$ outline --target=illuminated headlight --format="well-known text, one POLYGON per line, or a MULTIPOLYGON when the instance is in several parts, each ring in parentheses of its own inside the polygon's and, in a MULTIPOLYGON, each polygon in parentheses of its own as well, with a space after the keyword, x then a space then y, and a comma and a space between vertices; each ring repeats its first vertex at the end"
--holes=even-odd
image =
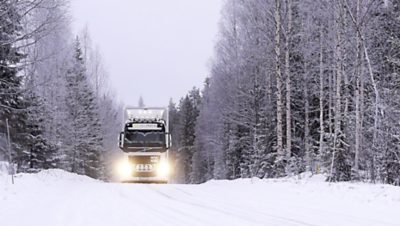
POLYGON ((158 165, 157 172, 158 176, 163 177, 167 177, 170 173, 170 167, 168 163, 169 162, 163 161, 161 161, 158 165))
POLYGON ((131 176, 132 170, 132 165, 129 161, 125 160, 123 161, 121 161, 118 165, 118 173, 121 178, 126 178, 130 176, 131 176))

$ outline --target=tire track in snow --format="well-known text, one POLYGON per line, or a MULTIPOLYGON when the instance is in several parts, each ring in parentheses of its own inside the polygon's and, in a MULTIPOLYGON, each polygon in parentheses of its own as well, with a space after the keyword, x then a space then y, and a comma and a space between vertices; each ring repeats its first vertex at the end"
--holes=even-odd
MULTIPOLYGON (((128 202, 136 206, 138 205, 142 207, 141 209, 145 210, 147 216, 151 215, 159 216, 157 217, 148 219, 147 224, 154 225, 164 225, 168 222, 172 225, 193 225, 193 219, 189 218, 188 219, 188 215, 178 210, 172 211, 171 207, 174 205, 168 205, 162 204, 161 200, 157 198, 157 203, 153 202, 155 197, 151 195, 151 189, 149 189, 149 185, 135 184, 130 185, 132 186, 124 186, 124 188, 121 194, 122 194, 124 202, 128 202), (150 223, 157 219, 162 219, 162 221, 157 223, 150 223), (176 216, 178 212, 182 214, 180 216, 176 216), (149 201, 154 203, 149 205, 149 201), (179 218, 179 222, 177 222, 179 218), (145 199, 148 198, 148 200, 145 199)), ((196 220, 202 220, 201 218, 196 220)))
MULTIPOLYGON (((234 217, 246 222, 252 225, 256 224, 259 225, 265 225, 266 223, 270 224, 274 222, 268 222, 258 220, 254 220, 258 218, 251 218, 247 217, 255 213, 254 211, 246 211, 246 209, 240 208, 225 207, 225 209, 230 209, 230 211, 225 210, 214 207, 203 203, 192 201, 184 200, 181 198, 176 196, 174 197, 167 193, 155 188, 152 188, 155 192, 165 197, 166 198, 174 200, 204 209, 211 210, 218 212, 230 217, 234 217), (243 214, 244 211, 248 214, 243 214)), ((318 226, 313 224, 289 218, 265 213, 257 211, 259 215, 266 216, 273 219, 281 221, 278 225, 289 225, 288 223, 292 223, 290 225, 307 226, 318 226)), ((182 189, 174 189, 182 193, 182 189)), ((211 202, 212 204, 216 202, 211 202)), ((211 203, 207 202, 205 203, 211 203)))
MULTIPOLYGON (((322 221, 324 226, 327 223, 330 225, 336 225, 331 222, 327 222, 324 220, 336 215, 341 224, 346 225, 372 226, 379 225, 393 225, 388 222, 381 219, 372 218, 367 216, 363 217, 347 212, 333 211, 325 208, 321 208, 321 206, 311 207, 309 202, 305 201, 300 203, 293 203, 290 199, 296 200, 299 198, 292 198, 293 194, 297 195, 295 190, 282 191, 283 194, 288 194, 290 195, 287 201, 280 200, 281 202, 273 200, 274 206, 262 206, 263 210, 261 212, 258 208, 248 209, 244 209, 240 206, 238 206, 238 201, 232 198, 230 199, 222 199, 214 194, 223 194, 217 191, 220 186, 213 186, 213 193, 207 190, 201 189, 202 184, 197 187, 194 187, 191 191, 196 190, 196 194, 206 194, 203 196, 213 202, 222 202, 226 207, 234 211, 243 211, 257 218, 261 218, 266 216, 281 219, 283 219, 303 225, 321 225, 322 221), (282 216, 282 213, 275 214, 267 213, 270 211, 275 213, 277 208, 283 210, 283 214, 287 216, 282 216), (297 219, 297 218, 304 219, 310 219, 314 222, 309 222, 297 219), (302 210, 306 209, 309 210, 305 212, 297 211, 300 209, 302 210), (296 216, 294 217, 286 217, 288 216, 296 216)), ((250 204, 255 204, 249 206, 259 206, 260 200, 255 197, 250 196, 246 201, 247 207, 250 204)), ((279 196, 278 194, 274 193, 274 197, 278 195, 279 198, 285 198, 285 196, 279 196)), ((177 190, 183 191, 181 187, 175 186, 177 190)), ((299 197, 305 194, 299 193, 299 197)))
MULTIPOLYGON (((156 185, 152 186, 149 186, 149 190, 153 191, 153 194, 155 194, 160 197, 162 197, 170 204, 164 204, 165 207, 171 211, 169 212, 178 213, 179 213, 180 217, 185 217, 183 218, 187 219, 188 224, 182 224, 185 225, 194 225, 192 224, 199 225, 213 225, 215 222, 203 217, 198 216, 194 216, 193 213, 190 213, 180 210, 179 207, 183 206, 187 207, 182 209, 186 210, 190 209, 193 210, 192 205, 185 203, 181 202, 173 197, 165 193, 161 193, 156 190, 155 187, 160 185, 156 185)), ((163 185, 166 187, 168 186, 163 185)))
MULTIPOLYGON (((248 214, 246 216, 255 214, 259 216, 264 217, 266 216, 272 218, 270 217, 277 219, 285 221, 286 223, 288 222, 295 223, 296 225, 317 226, 317 225, 287 217, 283 217, 278 215, 266 213, 257 209, 251 209, 251 210, 243 208, 242 206, 238 206, 238 202, 234 202, 224 202, 225 206, 225 208, 229 208, 235 213, 240 212, 244 212, 248 214)), ((210 201, 210 199, 210 192, 206 192, 201 189, 197 189, 199 193, 203 192, 210 201)), ((216 198, 213 198, 211 201, 214 202, 221 202, 222 201, 220 197, 216 198)), ((184 191, 184 190, 178 187, 174 188, 180 191, 184 191)), ((185 192, 183 193, 187 194, 189 193, 185 192)), ((229 200, 233 200, 235 199, 231 199, 229 200)))

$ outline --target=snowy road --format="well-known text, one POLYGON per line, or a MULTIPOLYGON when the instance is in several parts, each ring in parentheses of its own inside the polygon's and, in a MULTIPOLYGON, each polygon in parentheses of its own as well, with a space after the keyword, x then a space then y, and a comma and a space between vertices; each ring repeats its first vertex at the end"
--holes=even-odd
POLYGON ((400 188, 381 185, 361 185, 345 183, 329 185, 317 178, 298 180, 293 179, 263 180, 214 181, 200 185, 168 185, 103 183, 57 170, 43 172, 37 175, 19 175, 15 185, 8 184, 6 177, 0 175, 0 225, 15 226, 117 226, 150 225, 228 225, 313 226, 319 225, 334 226, 354 225, 367 226, 400 226, 400 188))

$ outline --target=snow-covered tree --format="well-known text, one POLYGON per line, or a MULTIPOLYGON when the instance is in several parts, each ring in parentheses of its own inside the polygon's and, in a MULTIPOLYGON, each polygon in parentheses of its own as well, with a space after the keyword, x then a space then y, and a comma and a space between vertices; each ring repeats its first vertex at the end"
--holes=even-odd
MULTIPOLYGON (((0 126, 1 136, 5 139, 7 133, 6 120, 9 120, 10 132, 10 136, 12 144, 12 150, 14 161, 19 162, 19 158, 25 150, 24 128, 26 127, 27 113, 25 107, 25 101, 23 95, 23 88, 22 84, 23 78, 18 74, 21 69, 21 62, 25 56, 17 46, 17 40, 20 38, 22 29, 21 22, 21 17, 16 6, 16 1, 8 0, 0 2, 0 28, 1 26, 0 33, 0 126)), ((1 147, 1 152, 6 153, 6 147, 1 147)))
POLYGON ((74 51, 74 55, 69 69, 66 74, 67 84, 67 95, 65 101, 68 110, 66 119, 68 123, 65 132, 66 145, 70 147, 67 152, 68 158, 68 162, 71 171, 87 175, 98 179, 102 173, 101 153, 102 155, 102 134, 97 104, 93 91, 89 84, 79 39, 77 38, 75 42, 74 51))
POLYGON ((200 94, 198 89, 194 88, 185 96, 186 97, 181 99, 179 106, 179 122, 178 126, 179 134, 179 144, 177 152, 178 169, 177 176, 179 181, 188 183, 187 182, 191 182, 192 162, 193 155, 195 152, 195 148, 194 144, 195 140, 195 128, 197 119, 199 112, 199 108, 201 100, 200 94))
POLYGON ((225 2, 222 15, 219 40, 216 44, 207 93, 203 95, 196 131, 196 148, 208 147, 210 154, 195 153, 192 164, 198 182, 209 179, 210 174, 215 178, 262 177, 273 177, 299 173, 306 170, 316 173, 328 173, 331 180, 379 180, 398 185, 397 173, 399 168, 397 109, 397 77, 398 21, 398 1, 346 0, 325 1, 299 0, 275 1, 231 1, 225 2))
POLYGON ((23 171, 34 172, 43 169, 56 168, 58 160, 56 147, 50 143, 44 135, 44 124, 45 118, 50 116, 44 110, 44 105, 42 100, 38 96, 33 93, 26 92, 25 97, 27 113, 27 116, 25 128, 25 140, 26 148, 24 152, 18 157, 20 164, 20 170, 23 171))
MULTIPOLYGON (((376 173, 380 180, 391 184, 400 185, 400 131, 399 127, 400 91, 400 22, 400 1, 387 1, 387 5, 382 5, 376 11, 375 17, 376 23, 374 29, 371 33, 372 44, 373 48, 370 47, 372 61, 379 63, 374 67, 377 72, 377 78, 379 82, 379 89, 381 93, 379 105, 381 109, 378 135, 375 148, 366 156, 369 158, 374 158, 376 168, 371 170, 377 170, 376 173)), ((364 160, 364 155, 360 154, 360 161, 364 160)), ((360 163, 360 167, 365 167, 365 164, 360 163)))

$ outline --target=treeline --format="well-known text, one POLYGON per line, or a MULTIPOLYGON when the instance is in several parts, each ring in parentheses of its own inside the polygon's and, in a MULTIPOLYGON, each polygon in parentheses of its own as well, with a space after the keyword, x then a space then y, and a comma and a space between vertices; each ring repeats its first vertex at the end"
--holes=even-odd
POLYGON ((178 107, 170 106, 175 144, 174 152, 177 156, 177 172, 179 181, 187 183, 199 183, 212 179, 229 179, 254 177, 267 178, 298 174, 305 171, 316 173, 326 173, 331 181, 362 180, 400 185, 400 0, 283 0, 259 0, 245 1, 227 0, 223 9, 219 35, 210 75, 200 98, 199 91, 195 89, 179 102, 178 107))
POLYGON ((75 38, 70 27, 72 19, 69 15, 69 0, 2 0, 0 6, 0 160, 12 161, 16 165, 19 172, 34 172, 42 169, 59 168, 97 178, 107 179, 107 174, 105 169, 108 152, 115 149, 115 137, 122 121, 119 113, 122 108, 117 104, 112 91, 108 86, 107 73, 98 50, 92 47, 87 29, 75 38), (8 119, 11 148, 8 145, 6 121, 8 119))

